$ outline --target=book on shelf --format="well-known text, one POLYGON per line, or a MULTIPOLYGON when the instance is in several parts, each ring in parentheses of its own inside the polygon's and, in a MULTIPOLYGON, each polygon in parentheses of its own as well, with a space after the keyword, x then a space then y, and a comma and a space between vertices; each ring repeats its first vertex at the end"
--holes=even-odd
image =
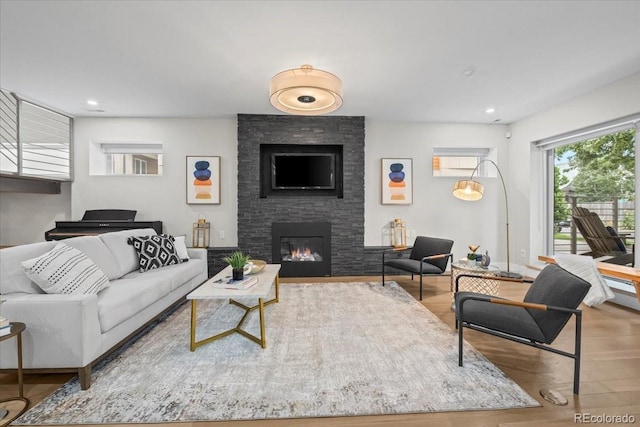
POLYGON ((5 318, 0 316, 0 328, 7 327, 11 324, 10 323, 9 320, 5 318))
POLYGON ((11 332, 11 328, 10 325, 8 325, 5 327, 0 328, 0 336, 6 335, 10 333, 11 332))
POLYGON ((226 289, 245 290, 250 288, 254 286, 259 283, 258 277, 253 276, 252 277, 248 277, 241 280, 224 279, 217 281, 213 283, 213 287, 219 289, 226 289))

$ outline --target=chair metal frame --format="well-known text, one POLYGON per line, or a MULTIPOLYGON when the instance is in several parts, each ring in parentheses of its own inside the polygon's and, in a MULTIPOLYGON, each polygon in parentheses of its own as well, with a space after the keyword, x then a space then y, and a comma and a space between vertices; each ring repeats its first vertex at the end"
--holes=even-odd
MULTIPOLYGON (((432 260, 441 259, 446 257, 451 258, 451 262, 453 262, 453 253, 449 253, 445 254, 439 254, 427 256, 421 258, 420 269, 419 273, 420 277, 419 286, 419 299, 422 300, 423 298, 423 276, 434 276, 437 274, 427 273, 423 273, 423 263, 432 260)), ((385 286, 385 255, 388 253, 399 253, 413 250, 413 247, 407 247, 405 248, 399 248, 385 249, 382 254, 382 285, 385 286)), ((411 274, 411 279, 414 280, 414 273, 409 271, 411 274)), ((444 272, 439 274, 440 275, 444 274, 444 272)), ((396 267, 392 267, 395 268, 399 269, 396 267)))
MULTIPOLYGON (((574 359, 574 369, 573 394, 579 394, 579 390, 581 355, 581 344, 582 314, 582 310, 547 305, 514 301, 500 298, 476 294, 462 297, 459 303, 459 311, 456 309, 456 315, 455 324, 458 331, 458 345, 459 349, 458 360, 459 366, 463 366, 463 331, 464 327, 519 343, 574 359), (493 304, 500 304, 538 310, 555 311, 575 315, 576 320, 575 324, 574 353, 566 352, 536 341, 505 333, 469 323, 464 321, 464 302, 470 300, 481 301, 493 304)), ((459 287, 459 280, 464 277, 471 277, 486 280, 487 278, 482 276, 467 274, 461 274, 456 279, 455 291, 457 294, 459 287)), ((491 280, 498 280, 525 283, 532 283, 533 281, 529 279, 512 279, 508 278, 492 277, 491 280)))

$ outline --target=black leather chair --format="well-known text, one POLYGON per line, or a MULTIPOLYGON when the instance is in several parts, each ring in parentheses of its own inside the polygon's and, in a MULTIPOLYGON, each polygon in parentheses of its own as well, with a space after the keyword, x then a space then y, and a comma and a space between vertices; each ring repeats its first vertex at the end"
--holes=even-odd
POLYGON ((385 285, 385 267, 390 267, 411 273, 412 280, 416 274, 420 276, 420 301, 423 297, 423 276, 428 275, 442 275, 445 271, 450 258, 452 259, 451 249, 454 243, 452 240, 421 236, 415 238, 414 246, 401 249, 388 249, 383 251, 382 260, 382 284, 385 285), (408 259, 403 255, 410 252, 408 259), (387 258, 391 255, 393 255, 392 259, 387 258))
MULTIPOLYGON (((532 283, 522 302, 513 301, 483 294, 468 292, 458 292, 458 285, 461 278, 468 277, 487 279, 479 276, 461 274, 456 279, 456 292, 455 296, 456 314, 456 324, 459 335, 459 366, 463 366, 463 331, 465 327, 568 357, 574 359, 574 375, 573 394, 579 394, 581 331, 581 310, 577 309, 591 286, 589 283, 554 264, 550 264, 543 269, 532 283), (575 353, 564 352, 550 346, 573 315, 575 316, 575 353)), ((499 280, 515 282, 531 282, 531 280, 491 277, 490 280, 499 280)))

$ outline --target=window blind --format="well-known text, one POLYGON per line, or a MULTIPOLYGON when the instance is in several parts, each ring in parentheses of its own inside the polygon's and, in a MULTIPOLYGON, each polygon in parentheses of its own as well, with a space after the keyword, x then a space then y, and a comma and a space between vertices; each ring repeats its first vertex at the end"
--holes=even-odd
POLYGON ((18 170, 18 102, 13 95, 3 90, 0 93, 0 171, 4 173, 17 174, 18 170))
POLYGON ((71 135, 72 121, 69 117, 20 99, 19 106, 19 131, 22 159, 21 175, 28 176, 34 176, 58 180, 71 180, 71 135))

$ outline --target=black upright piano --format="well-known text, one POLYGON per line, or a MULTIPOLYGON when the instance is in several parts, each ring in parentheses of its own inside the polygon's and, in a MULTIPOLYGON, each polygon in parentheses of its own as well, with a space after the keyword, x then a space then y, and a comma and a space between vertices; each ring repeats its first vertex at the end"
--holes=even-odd
POLYGON ((100 210, 86 210, 81 221, 56 221, 56 227, 45 232, 45 238, 47 241, 64 239, 78 236, 95 235, 110 232, 130 229, 149 228, 153 228, 158 234, 162 233, 163 225, 162 221, 134 221, 137 211, 133 210, 107 209, 100 210))

